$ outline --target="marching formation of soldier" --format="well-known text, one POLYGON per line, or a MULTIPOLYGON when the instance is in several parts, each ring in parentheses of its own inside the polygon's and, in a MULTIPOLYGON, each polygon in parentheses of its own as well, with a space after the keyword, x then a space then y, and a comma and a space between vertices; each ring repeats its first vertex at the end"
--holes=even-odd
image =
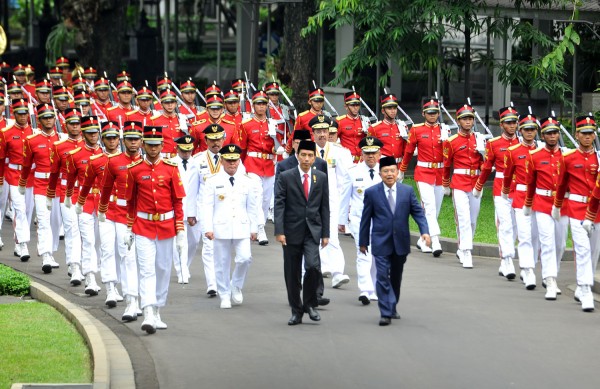
POLYGON ((380 101, 382 118, 380 122, 356 91, 344 95, 345 115, 333 117, 323 108, 328 101, 322 88, 310 88, 307 111, 297 113, 277 81, 256 89, 250 81, 236 78, 227 89, 213 83, 201 93, 190 79, 178 85, 166 76, 157 81, 155 90, 147 84, 134 88, 126 71, 117 74, 116 85, 92 68, 80 69, 67 79, 68 59, 60 58, 44 80, 30 81, 31 67, 14 66, 10 79, 1 79, 0 106, 0 210, 12 212, 16 256, 22 261, 30 261, 30 226, 34 218, 37 224, 37 251, 44 274, 60 267, 53 256, 59 247, 59 236, 63 236, 70 285, 84 285, 85 293, 94 297, 104 288, 108 308, 125 302, 122 320, 130 322, 143 315, 142 329, 148 333, 167 328, 159 312, 165 306, 173 266, 179 283, 189 283, 191 263, 200 249, 208 297, 219 297, 223 310, 242 304, 244 283, 252 262, 251 242, 270 244, 264 226, 270 218, 281 232, 280 217, 294 218, 285 199, 297 194, 289 189, 292 168, 298 171, 298 197, 307 203, 303 218, 322 217, 324 222, 310 220, 303 234, 316 234, 317 244, 306 245, 298 236, 275 234, 284 247, 287 292, 293 312, 289 325, 301 323, 299 260, 305 258, 305 298, 312 302, 305 309, 312 320, 321 320, 315 306, 328 304, 323 278, 331 278, 331 287, 340 288, 351 280, 345 273, 346 258, 356 259, 360 303, 378 302, 375 260, 358 242, 365 190, 382 183, 379 162, 382 157, 395 166, 401 183, 416 153, 414 176, 429 235, 417 242, 417 248, 438 258, 443 253, 439 217, 443 196, 452 196, 458 240, 457 257, 464 268, 473 268, 473 243, 484 185, 494 171, 493 191, 500 260, 499 274, 510 280, 517 278, 514 260, 518 255, 521 279, 527 291, 537 287, 535 268, 540 261, 546 300, 555 300, 561 292, 556 283, 570 227, 576 260, 577 286, 575 296, 584 311, 595 310, 591 289, 600 251, 600 183, 596 123, 591 115, 576 118, 574 150, 561 146, 564 129, 554 116, 539 118, 507 106, 498 110, 502 135, 493 138, 476 130, 477 125, 486 127, 470 103, 458 107, 452 128, 443 123, 444 105, 435 97, 422 105, 423 123, 413 123, 400 107, 396 95, 385 92, 380 101), (356 254, 343 253, 338 234, 350 233, 356 241, 356 254), (327 195, 311 209, 312 190, 316 188, 327 195), (361 115, 361 107, 369 110, 371 118, 361 115))

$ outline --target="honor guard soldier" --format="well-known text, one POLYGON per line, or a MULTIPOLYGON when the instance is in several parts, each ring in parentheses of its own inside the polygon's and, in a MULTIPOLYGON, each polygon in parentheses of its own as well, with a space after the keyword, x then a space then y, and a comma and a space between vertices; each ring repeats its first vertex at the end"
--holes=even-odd
POLYGON ((113 107, 113 103, 110 98, 110 81, 104 78, 99 78, 94 84, 94 90, 96 103, 103 112, 104 116, 108 118, 108 109, 113 107))
POLYGON ((311 88, 308 93, 308 103, 311 109, 298 114, 298 117, 295 123, 294 129, 302 129, 311 130, 310 124, 309 124, 312 119, 317 116, 321 116, 325 115, 323 108, 325 101, 325 93, 323 89, 319 87, 320 88, 311 88))
POLYGON ((167 158, 173 157, 176 153, 176 145, 174 139, 178 138, 184 135, 188 132, 187 123, 176 111, 177 102, 175 93, 170 89, 166 89, 160 96, 162 108, 162 112, 152 117, 152 126, 162 126, 163 145, 162 152, 164 157, 167 158))
POLYGON ((55 64, 56 67, 61 69, 62 71, 62 84, 68 86, 69 86, 71 81, 71 77, 70 64, 68 59, 64 57, 60 57, 56 59, 55 64))
POLYGON ((163 77, 157 81, 157 90, 159 95, 168 89, 172 89, 172 80, 168 77, 163 77))
POLYGON ((93 85, 96 79, 97 75, 97 71, 95 68, 91 67, 88 67, 84 69, 84 71, 83 78, 91 85, 93 85))
POLYGON ((65 197, 67 181, 67 158, 70 152, 79 148, 84 147, 84 142, 81 136, 81 113, 78 109, 69 108, 65 114, 67 138, 54 142, 50 154, 51 172, 46 193, 46 205, 47 209, 51 210, 60 204, 60 213, 64 230, 64 234, 66 263, 68 267, 68 272, 71 276, 70 284, 74 286, 80 285, 83 278, 81 271, 81 238, 79 229, 78 220, 73 208, 67 207, 65 203, 66 199, 65 197))
POLYGON ((402 136, 401 130, 396 121, 396 117, 398 110, 398 100, 394 93, 389 94, 384 94, 381 98, 381 109, 383 116, 383 120, 372 125, 369 130, 369 136, 377 137, 384 145, 381 149, 382 156, 390 156, 396 158, 397 162, 401 163, 406 143, 406 141, 402 136))
POLYGON ((536 278, 534 270, 539 248, 539 242, 535 220, 530 214, 526 215, 523 208, 525 201, 528 179, 526 162, 529 156, 529 152, 537 148, 535 140, 538 128, 537 118, 532 114, 519 118, 519 130, 521 134, 521 143, 509 147, 504 157, 504 168, 502 186, 502 196, 505 200, 510 202, 515 216, 518 244, 517 248, 520 268, 520 277, 528 291, 536 288, 536 278))
MULTIPOLYGON (((23 91, 20 85, 15 81, 13 81, 7 85, 6 90, 9 97, 10 102, 13 103, 17 101, 22 99, 28 102, 28 100, 24 95, 23 91)), ((12 106, 11 108, 11 114, 12 112, 12 106)))
POLYGON ((73 91, 73 94, 76 94, 78 92, 83 91, 88 92, 88 86, 85 79, 83 77, 79 76, 75 78, 72 81, 71 87, 73 91))
MULTIPOLYGON (((74 95, 74 104, 76 108, 79 108, 84 116, 90 116, 92 113, 90 102, 90 96, 87 92, 83 91, 80 91, 74 95)), ((102 117, 102 112, 100 112, 100 117, 102 117)))
POLYGON ((160 309, 166 305, 173 257, 173 241, 176 236, 176 246, 179 253, 183 250, 185 235, 183 219, 182 199, 185 193, 176 164, 161 158, 161 151, 163 144, 162 127, 148 126, 144 128, 143 142, 145 158, 129 165, 128 169, 126 201, 128 209, 127 216, 129 231, 126 241, 129 247, 135 242, 136 252, 139 269, 139 289, 144 318, 141 329, 150 334, 155 333, 156 329, 167 329, 167 324, 161 320, 160 309))
POLYGON ((207 146, 204 135, 204 130, 214 124, 219 124, 225 130, 225 142, 235 144, 239 144, 239 130, 235 123, 225 118, 223 114, 223 101, 220 95, 213 95, 207 98, 207 111, 208 113, 205 118, 199 120, 193 123, 190 129, 190 135, 195 138, 194 154, 206 150, 207 146))
POLYGON ((341 194, 350 181, 347 164, 351 163, 345 157, 344 149, 337 144, 328 142, 328 134, 331 120, 323 115, 317 115, 310 122, 316 145, 316 156, 326 161, 328 166, 328 175, 330 221, 329 244, 320 251, 322 272, 324 277, 332 276, 332 288, 338 288, 349 282, 349 277, 344 273, 345 261, 344 255, 340 245, 338 232, 343 232, 348 219, 347 215, 342 212, 341 194))
POLYGON ((250 94, 248 88, 249 87, 243 78, 238 78, 231 81, 231 88, 240 96, 244 95, 244 103, 243 108, 240 104, 240 111, 242 112, 251 113, 252 111, 251 102, 249 98, 250 94))
POLYGON ((475 112, 471 105, 466 104, 456 110, 456 116, 459 128, 458 133, 447 139, 443 145, 444 162, 443 177, 444 194, 449 196, 452 190, 458 240, 458 246, 457 255, 464 268, 473 268, 472 260, 473 238, 475 233, 477 220, 479 214, 481 198, 476 198, 472 192, 479 176, 483 159, 477 148, 476 136, 473 131, 475 112), (449 175, 453 173, 451 180, 449 175))
MULTIPOLYGON (((280 95, 280 85, 276 82, 271 82, 264 85, 264 90, 269 100, 268 104, 269 114, 276 124, 277 128, 276 133, 276 137, 280 145, 285 145, 284 138, 287 140, 287 136, 289 135, 291 129, 289 126, 289 108, 281 103, 279 99, 280 95)), ((283 146, 279 146, 277 152, 278 156, 276 160, 280 161, 285 150, 283 146)))
MULTIPOLYGON (((99 191, 96 186, 87 196, 84 212, 76 216, 81 236, 81 271, 85 278, 85 293, 91 296, 97 295, 100 289, 97 284, 95 275, 98 271, 99 245, 96 210, 99 198, 99 191)), ((74 186, 76 182, 82 185, 85 181, 87 168, 91 162, 92 156, 101 154, 102 150, 98 142, 100 133, 100 126, 97 116, 88 116, 81 119, 81 129, 85 144, 69 152, 66 159, 67 175, 67 180, 65 196, 65 207, 72 208, 73 199, 77 201, 79 194, 79 187, 74 186)))
POLYGON ((523 212, 530 215, 532 211, 536 224, 540 242, 540 258, 542 266, 542 277, 546 287, 545 300, 556 300, 559 290, 556 281, 559 269, 559 265, 566 246, 566 240, 568 220, 566 216, 560 218, 560 221, 555 221, 551 214, 559 181, 559 177, 564 168, 564 159, 558 143, 560 132, 559 122, 553 117, 547 117, 542 123, 541 128, 542 140, 546 143, 544 147, 531 151, 526 161, 528 174, 528 182, 527 193, 523 212))
POLYGON ((52 89, 52 85, 49 80, 43 79, 36 84, 35 92, 36 98, 40 104, 48 104, 52 105, 51 96, 52 89))
POLYGON ((141 159, 140 150, 143 126, 141 122, 124 122, 123 133, 123 140, 124 152, 108 156, 108 161, 105 167, 98 210, 99 228, 103 245, 105 240, 114 242, 111 247, 102 247, 108 252, 112 248, 114 256, 118 257, 117 264, 119 270, 122 292, 126 303, 126 307, 121 319, 126 322, 137 320, 138 312, 138 272, 136 260, 135 249, 128 250, 125 242, 125 238, 128 232, 127 227, 127 205, 126 196, 127 166, 141 159))
POLYGON ((28 216, 33 210, 33 204, 30 205, 31 209, 28 209, 26 195, 19 193, 19 180, 24 160, 23 150, 27 137, 33 134, 33 130, 28 123, 29 114, 27 102, 23 99, 12 102, 13 111, 15 118, 15 123, 1 130, 0 135, 0 193, 1 195, 2 185, 5 180, 8 185, 8 189, 14 212, 15 246, 14 253, 24 262, 28 261, 30 257, 27 244, 30 240, 30 229, 28 220, 28 216))
MULTIPOLYGON (((200 113, 196 118, 196 122, 202 122, 202 120, 207 123, 212 116, 208 110, 209 101, 217 101, 212 97, 216 96, 222 100, 223 97, 220 86, 214 83, 206 87, 205 91, 205 95, 206 103, 207 110, 200 113)), ((195 136, 191 132, 190 135, 195 136)))
POLYGON ((190 79, 180 85, 181 97, 184 103, 179 106, 180 113, 184 115, 189 123, 191 123, 197 120, 197 116, 202 112, 195 104, 196 96, 196 86, 190 79))
POLYGON ((127 121, 131 122, 132 121, 140 122, 143 126, 152 123, 152 118, 155 114, 152 108, 152 101, 153 97, 152 92, 148 87, 144 86, 137 90, 136 100, 137 106, 136 108, 126 113, 127 121))
POLYGON ((127 119, 126 113, 132 110, 131 102, 133 97, 133 88, 131 83, 127 80, 125 80, 117 85, 117 90, 118 102, 115 106, 107 108, 107 119, 116 123, 119 123, 120 127, 127 119))
POLYGON ((231 122, 235 123, 236 132, 239 138, 239 128, 243 120, 242 115, 239 111, 240 99, 238 93, 232 90, 230 90, 224 94, 223 99, 225 110, 224 119, 231 122))
POLYGON ((175 257, 174 266, 177 272, 178 283, 183 284, 188 284, 190 275, 189 272, 189 267, 196 253, 201 233, 200 225, 196 224, 193 226, 189 225, 187 218, 187 200, 189 196, 190 175, 188 174, 190 166, 191 159, 194 146, 194 139, 191 135, 185 135, 174 140, 177 145, 177 155, 169 160, 177 164, 186 195, 183 199, 183 206, 185 230, 186 232, 185 247, 180 256, 175 250, 174 255, 175 257))
POLYGON ((519 142, 516 134, 518 114, 511 106, 499 109, 500 125, 503 134, 487 141, 486 146, 485 158, 480 175, 473 191, 475 197, 482 197, 483 186, 494 168, 496 172, 493 184, 493 194, 496 224, 499 247, 499 253, 501 260, 499 271, 499 275, 503 276, 510 280, 516 277, 513 261, 515 254, 514 246, 516 221, 510 199, 507 200, 501 196, 502 190, 502 181, 504 177, 504 157, 508 149, 519 142))
MULTIPOLYGON (((204 210, 200 207, 202 203, 204 187, 206 178, 217 173, 222 169, 220 157, 219 153, 224 143, 225 137, 225 131, 219 124, 211 124, 204 129, 203 137, 208 146, 207 150, 194 155, 189 164, 188 169, 189 182, 186 193, 186 213, 188 225, 194 228, 200 228, 203 223, 204 210)), ((215 278, 213 241, 209 240, 206 236, 202 235, 202 258, 207 288, 207 295, 214 298, 217 294, 217 287, 215 278)))
POLYGON ((58 268, 59 264, 53 259, 53 253, 58 249, 59 241, 58 233, 61 222, 60 210, 57 206, 52 210, 48 210, 46 206, 46 191, 49 181, 51 164, 50 159, 50 152, 54 142, 59 140, 58 134, 54 131, 55 121, 55 113, 53 107, 49 104, 40 104, 37 108, 37 116, 41 132, 27 137, 23 149, 24 160, 19 180, 19 192, 25 196, 28 181, 33 177, 33 192, 37 222, 37 232, 38 236, 37 251, 42 257, 42 271, 47 274, 52 272, 52 268, 58 268), (31 168, 35 165, 33 174, 31 168))
POLYGON ((349 214, 350 226, 350 230, 355 241, 357 256, 356 262, 358 285, 360 292, 358 300, 364 305, 368 305, 371 300, 377 301, 377 296, 375 291, 376 275, 376 268, 371 255, 371 247, 369 246, 365 254, 361 252, 359 246, 359 232, 361 216, 362 216, 364 195, 365 190, 381 182, 381 177, 379 174, 379 167, 380 149, 384 144, 376 138, 370 137, 365 137, 358 143, 362 151, 361 160, 362 161, 349 167, 348 172, 350 176, 350 180, 344 189, 343 194, 342 211, 345 216, 349 214))
POLYGON ((242 291, 248 270, 252 261, 251 248, 251 240, 257 240, 257 221, 261 219, 258 215, 261 211, 258 204, 259 200, 255 195, 255 181, 239 170, 242 149, 237 145, 231 144, 223 147, 220 151, 223 170, 207 178, 202 202, 205 215, 202 230, 205 236, 210 240, 214 241, 214 255, 217 290, 221 300, 220 307, 227 310, 233 305, 240 305, 243 301, 242 291), (235 253, 235 265, 232 275, 230 270, 232 249, 235 253))
POLYGON ((594 144, 597 130, 593 116, 581 116, 576 118, 576 137, 578 144, 577 149, 568 151, 564 154, 564 163, 552 211, 552 215, 555 220, 560 222, 562 209, 567 210, 562 212, 568 217, 576 260, 576 267, 577 287, 575 293, 575 299, 581 301, 581 307, 583 311, 589 312, 594 310, 594 299, 591 289, 594 283, 594 275, 598 259, 600 236, 597 232, 592 236, 588 236, 588 232, 583 226, 583 222, 586 218, 587 205, 597 182, 599 163, 594 144))
POLYGON ((63 79, 63 69, 55 66, 55 67, 50 68, 49 71, 50 80, 53 86, 61 86, 64 84, 63 79))
POLYGON ((69 94, 68 89, 64 86, 53 86, 53 95, 55 110, 56 108, 57 117, 60 122, 61 128, 64 131, 65 126, 64 125, 66 109, 70 108, 69 94))
POLYGON ((110 155, 116 155, 119 151, 119 128, 117 124, 113 122, 104 122, 102 126, 101 136, 104 147, 104 153, 91 156, 86 167, 83 181, 80 181, 80 187, 79 194, 76 201, 75 210, 80 219, 80 231, 81 225, 82 213, 91 215, 93 219, 94 228, 98 230, 97 237, 100 241, 95 243, 95 247, 100 246, 100 271, 102 283, 105 285, 107 295, 105 303, 109 308, 113 308, 117 305, 117 301, 123 301, 122 297, 118 293, 116 286, 118 282, 118 275, 117 266, 115 258, 115 237, 110 235, 110 231, 103 231, 97 221, 100 198, 100 190, 103 180, 105 169, 110 155))
POLYGON ((360 95, 354 91, 345 93, 344 98, 345 107, 347 112, 346 115, 338 116, 336 120, 338 124, 338 136, 341 146, 351 151, 354 163, 358 163, 362 154, 362 151, 359 145, 361 140, 366 136, 366 134, 363 128, 363 123, 360 116, 360 108, 361 106, 360 95))
POLYGON ((444 163, 443 158, 443 143, 448 137, 447 131, 441 128, 439 121, 440 113, 439 100, 431 99, 423 104, 422 112, 425 122, 413 125, 408 134, 408 140, 400 168, 399 176, 402 181, 417 147, 418 153, 414 176, 427 221, 431 238, 431 247, 427 247, 420 239, 416 245, 425 253, 432 253, 434 257, 438 257, 443 253, 439 238, 441 233, 438 221, 444 194, 444 190, 442 184, 444 163))

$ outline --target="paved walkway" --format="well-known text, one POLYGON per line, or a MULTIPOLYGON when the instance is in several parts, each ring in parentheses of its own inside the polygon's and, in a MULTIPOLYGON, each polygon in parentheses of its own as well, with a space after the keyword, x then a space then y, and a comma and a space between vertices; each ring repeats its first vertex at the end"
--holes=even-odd
MULTIPOLYGON (((305 316, 305 324, 293 328, 286 325, 290 315, 285 292, 281 249, 272 237, 270 247, 253 246, 253 262, 244 292, 244 305, 221 311, 218 299, 207 299, 199 257, 193 265, 191 284, 179 286, 173 273, 168 305, 160 312, 170 328, 149 336, 140 330, 141 320, 128 324, 121 323, 122 306, 112 309, 104 308, 104 293, 97 297, 85 297, 82 287, 69 287, 65 265, 48 276, 41 273, 41 259, 35 256, 25 264, 12 255, 11 228, 5 221, 2 231, 5 248, 0 253, 0 261, 27 273, 98 318, 120 338, 130 355, 138 388, 300 388, 313 387, 336 388, 394 387, 411 388, 531 388, 591 387, 597 385, 597 351, 600 347, 600 317, 598 313, 583 313, 573 300, 574 262, 564 262, 558 279, 563 295, 555 302, 545 301, 538 274, 538 289, 528 292, 518 280, 510 282, 497 275, 497 260, 475 257, 475 269, 462 270, 453 253, 446 253, 439 259, 417 253, 411 255, 407 264, 399 309, 402 319, 387 327, 378 327, 377 305, 362 306, 358 301, 353 241, 347 237, 341 238, 351 282, 341 289, 334 290, 326 279, 326 294, 333 302, 321 311, 322 321, 314 324, 305 316)), ((60 252, 55 258, 63 265, 64 257, 60 252)), ((270 223, 267 227, 270 238, 273 230, 270 223)), ((29 250, 35 252, 33 241, 29 250)))

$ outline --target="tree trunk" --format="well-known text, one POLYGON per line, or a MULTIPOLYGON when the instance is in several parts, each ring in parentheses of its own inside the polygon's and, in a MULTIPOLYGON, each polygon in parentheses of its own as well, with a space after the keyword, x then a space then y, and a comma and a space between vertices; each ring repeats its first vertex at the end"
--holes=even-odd
POLYGON ((121 70, 122 48, 126 30, 126 12, 127 2, 120 0, 65 0, 63 5, 62 14, 65 22, 74 26, 77 30, 75 42, 75 49, 83 66, 95 66, 101 74, 105 70, 110 77, 121 70))
POLYGON ((303 111, 308 99, 308 90, 312 85, 312 80, 316 78, 317 52, 317 34, 311 34, 305 37, 301 37, 301 31, 307 24, 308 18, 314 14, 316 10, 314 0, 305 0, 301 3, 289 3, 285 5, 284 18, 284 36, 285 54, 282 65, 283 71, 282 77, 282 82, 288 85, 293 91, 292 99, 299 111, 303 111))

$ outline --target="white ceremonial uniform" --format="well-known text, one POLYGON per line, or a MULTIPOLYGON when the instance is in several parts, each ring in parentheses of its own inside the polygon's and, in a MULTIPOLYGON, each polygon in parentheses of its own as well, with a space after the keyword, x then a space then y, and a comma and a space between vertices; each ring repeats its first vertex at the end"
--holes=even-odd
POLYGON ((338 233, 338 225, 346 225, 347 221, 347 214, 341 214, 341 196, 343 189, 347 186, 350 179, 346 163, 348 158, 342 147, 332 142, 327 142, 323 150, 317 146, 317 156, 327 161, 328 167, 329 200, 330 208, 330 237, 329 244, 324 248, 320 248, 322 273, 330 272, 332 275, 332 282, 337 275, 344 275, 345 260, 343 252, 341 248, 338 233))
POLYGON ((205 214, 203 220, 202 233, 214 232, 214 259, 217 290, 221 299, 231 299, 232 287, 242 290, 248 269, 252 260, 251 251, 250 234, 258 232, 259 206, 256 195, 256 181, 239 171, 232 177, 223 170, 218 173, 207 178, 203 194, 203 210, 205 214), (235 267, 230 277, 231 253, 232 249, 235 250, 235 267))
POLYGON ((371 170, 364 161, 350 167, 348 171, 350 179, 342 193, 342 212, 344 216, 349 214, 350 226, 350 231, 354 238, 356 247, 357 255, 356 264, 357 268, 358 286, 361 294, 371 298, 376 297, 375 290, 376 272, 376 268, 372 258, 370 245, 366 254, 361 253, 359 249, 359 230, 363 207, 364 193, 366 189, 381 182, 381 178, 379 174, 379 162, 371 170))

